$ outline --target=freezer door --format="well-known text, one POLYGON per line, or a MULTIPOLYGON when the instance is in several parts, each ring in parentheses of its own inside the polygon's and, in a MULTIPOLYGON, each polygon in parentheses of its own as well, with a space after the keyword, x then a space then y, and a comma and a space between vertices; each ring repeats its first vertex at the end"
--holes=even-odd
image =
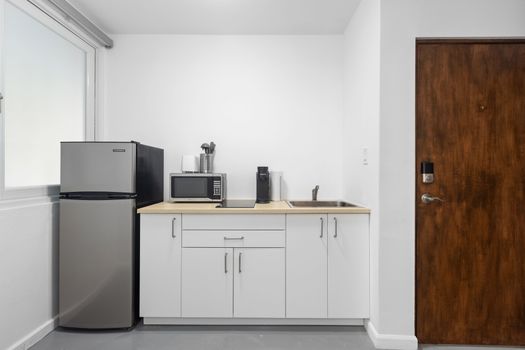
POLYGON ((135 255, 135 239, 134 235, 135 199, 97 200, 84 200, 60 199, 59 258, 59 325, 65 327, 99 329, 131 327, 134 323, 136 310, 134 306, 136 295, 134 289, 136 268, 134 259, 135 255))
POLYGON ((136 143, 125 143, 98 142, 61 142, 61 192, 111 192, 136 193, 135 182, 136 143))

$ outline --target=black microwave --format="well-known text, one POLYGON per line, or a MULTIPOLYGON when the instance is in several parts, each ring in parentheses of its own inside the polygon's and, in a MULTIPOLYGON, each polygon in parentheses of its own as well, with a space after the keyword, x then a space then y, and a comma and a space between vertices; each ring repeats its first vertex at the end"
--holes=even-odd
POLYGON ((221 202, 226 199, 226 174, 222 173, 215 174, 211 173, 172 173, 170 176, 170 200, 174 202, 221 202))

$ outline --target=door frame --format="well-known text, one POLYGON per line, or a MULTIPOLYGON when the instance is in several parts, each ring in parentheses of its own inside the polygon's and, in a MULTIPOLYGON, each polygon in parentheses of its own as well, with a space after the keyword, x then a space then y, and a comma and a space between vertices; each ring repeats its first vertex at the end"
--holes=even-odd
POLYGON ((417 269, 418 255, 417 244, 419 236, 417 221, 418 220, 417 211, 417 206, 420 200, 417 189, 418 181, 420 181, 419 167, 416 156, 418 151, 417 144, 418 103, 417 98, 418 87, 417 80, 418 46, 429 44, 444 44, 448 45, 453 44, 525 44, 525 38, 517 37, 512 38, 508 37, 497 38, 493 37, 456 37, 452 38, 442 37, 416 37, 415 42, 415 59, 414 70, 415 74, 414 89, 414 144, 414 167, 413 171, 414 177, 414 208, 414 231, 415 235, 414 244, 414 318, 414 333, 417 339, 418 310, 417 293, 419 282, 417 276, 417 269))

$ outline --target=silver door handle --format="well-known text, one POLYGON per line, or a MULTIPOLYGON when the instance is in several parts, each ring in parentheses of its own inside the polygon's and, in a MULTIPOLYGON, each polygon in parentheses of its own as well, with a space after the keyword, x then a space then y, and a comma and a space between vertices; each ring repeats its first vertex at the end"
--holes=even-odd
POLYGON ((0 113, 2 113, 2 104, 4 97, 2 93, 0 93, 0 113))
POLYGON ((324 228, 324 219, 322 218, 320 218, 321 226, 320 238, 323 238, 324 228))
POLYGON ((438 197, 433 196, 427 193, 424 193, 421 197, 422 202, 426 204, 428 204, 434 202, 444 202, 446 201, 438 197))
POLYGON ((241 261, 242 257, 242 252, 240 252, 239 255, 239 263, 238 272, 241 273, 242 271, 241 267, 242 259, 241 261))
POLYGON ((176 238, 175 231, 175 227, 174 229, 176 218, 176 217, 172 219, 172 226, 171 224, 172 232, 172 238, 176 238))
POLYGON ((227 266, 227 259, 228 253, 226 252, 224 256, 224 271, 226 275, 228 273, 227 266))
POLYGON ((337 238, 338 232, 338 224, 337 219, 336 217, 332 218, 334 219, 334 236, 332 237, 337 238))
POLYGON ((244 240, 245 237, 244 236, 238 237, 230 237, 224 236, 224 240, 244 240))

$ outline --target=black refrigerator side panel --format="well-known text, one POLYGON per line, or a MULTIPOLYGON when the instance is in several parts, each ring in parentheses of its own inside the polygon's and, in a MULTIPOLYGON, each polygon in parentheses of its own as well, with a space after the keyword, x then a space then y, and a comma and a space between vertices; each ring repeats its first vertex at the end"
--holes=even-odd
POLYGON ((163 201, 164 193, 164 180, 163 176, 164 172, 164 150, 162 149, 140 144, 137 144, 136 180, 137 198, 137 208, 139 208, 163 201))
POLYGON ((133 261, 133 298, 132 302, 133 306, 133 316, 135 320, 139 318, 140 294, 140 231, 140 215, 135 210, 134 219, 134 231, 133 250, 134 254, 133 261))

